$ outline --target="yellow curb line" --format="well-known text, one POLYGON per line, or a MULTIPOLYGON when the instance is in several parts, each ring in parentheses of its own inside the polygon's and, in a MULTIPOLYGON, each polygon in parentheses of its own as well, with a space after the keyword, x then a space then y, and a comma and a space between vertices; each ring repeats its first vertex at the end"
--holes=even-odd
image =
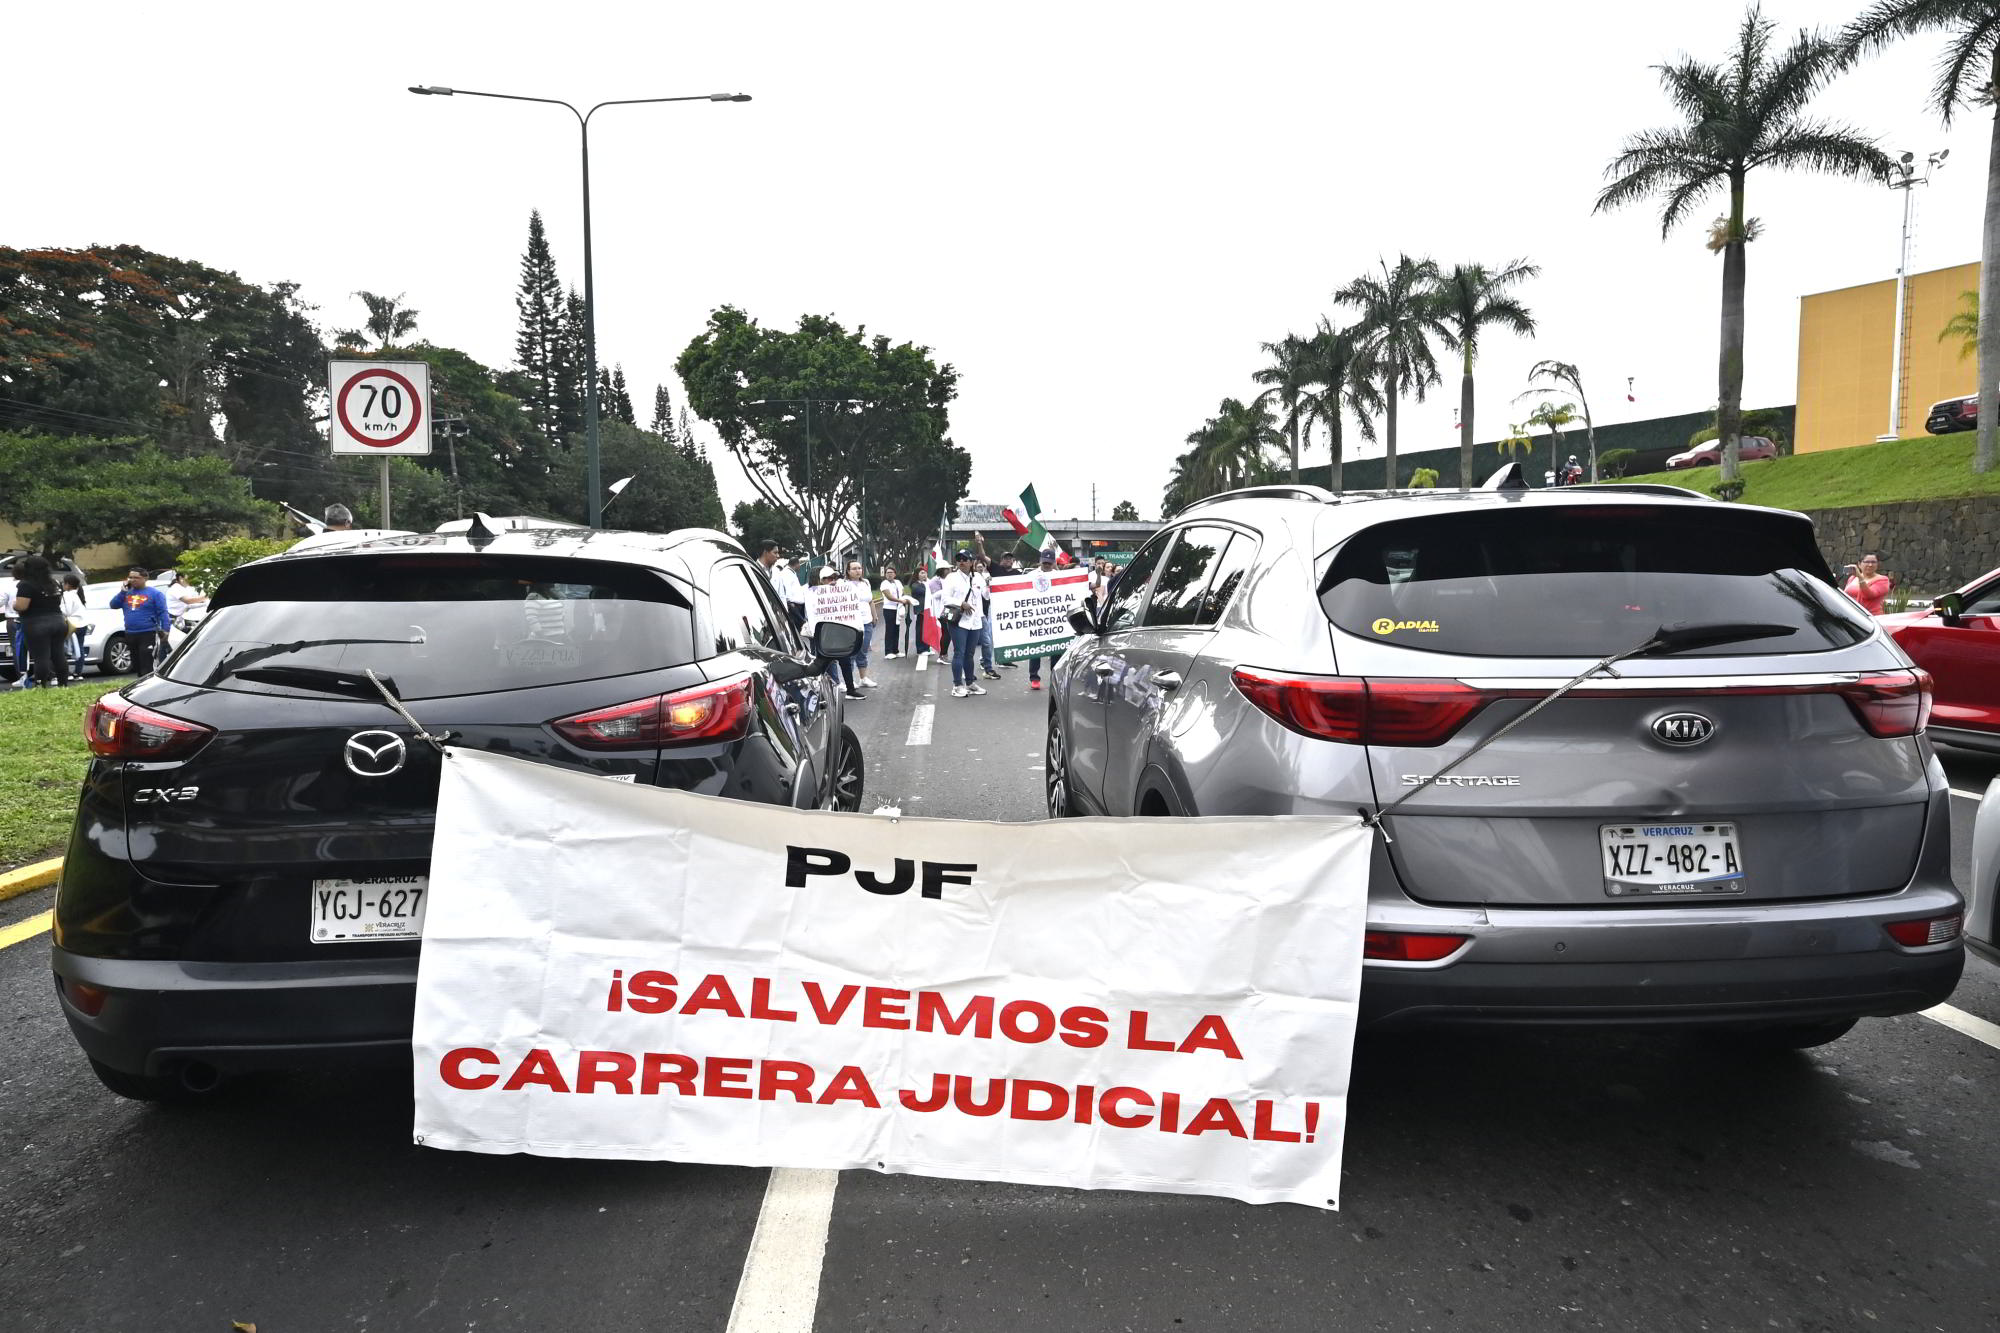
POLYGON ((52 909, 0 930, 0 951, 21 942, 41 935, 52 928, 53 913, 52 909))
POLYGON ((59 880, 63 864, 62 858, 54 858, 23 867, 0 875, 0 901, 5 901, 29 892, 55 884, 59 880))

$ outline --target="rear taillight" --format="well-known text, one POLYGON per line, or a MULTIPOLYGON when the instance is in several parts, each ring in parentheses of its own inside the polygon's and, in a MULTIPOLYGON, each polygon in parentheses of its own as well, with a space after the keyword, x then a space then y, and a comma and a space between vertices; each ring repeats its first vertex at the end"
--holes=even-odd
POLYGON ((106 695, 92 704, 84 719, 85 736, 92 754, 100 757, 129 760, 156 760, 185 758, 215 734, 211 728, 146 709, 114 693, 106 695))
POLYGON ((1931 676, 1923 670, 1871 673, 1852 683, 1837 687, 1871 735, 1884 738, 1910 736, 1922 732, 1927 725, 1932 706, 1933 684, 1931 676))
POLYGON ((1364 935, 1364 959, 1413 962, 1433 962, 1448 957, 1468 942, 1469 937, 1460 935, 1379 931, 1366 931, 1364 935))
POLYGON ((1447 680, 1310 676, 1239 668, 1233 674, 1234 683, 1244 696, 1285 726, 1311 737, 1351 743, 1419 748, 1441 745, 1490 701, 1507 695, 1447 680))
POLYGON ((753 705, 753 679, 747 676, 722 683, 641 699, 552 721, 549 726, 572 743, 584 749, 623 749, 727 741, 742 738, 748 730, 753 705))
POLYGON ((1897 943, 1909 947, 1918 947, 1948 943, 1959 938, 1962 928, 1963 917, 1959 912, 1948 915, 1925 919, 1903 921, 1885 924, 1885 929, 1897 943))

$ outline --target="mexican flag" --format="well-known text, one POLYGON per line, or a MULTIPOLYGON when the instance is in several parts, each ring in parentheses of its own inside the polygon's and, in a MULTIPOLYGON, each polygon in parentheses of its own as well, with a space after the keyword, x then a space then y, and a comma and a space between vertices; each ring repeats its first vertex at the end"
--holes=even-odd
POLYGON ((1025 488, 1017 502, 1004 507, 1003 516, 1020 539, 1038 552, 1051 546, 1055 547, 1058 567, 1072 563, 1070 557, 1038 520, 1039 504, 1034 488, 1032 484, 1025 488))

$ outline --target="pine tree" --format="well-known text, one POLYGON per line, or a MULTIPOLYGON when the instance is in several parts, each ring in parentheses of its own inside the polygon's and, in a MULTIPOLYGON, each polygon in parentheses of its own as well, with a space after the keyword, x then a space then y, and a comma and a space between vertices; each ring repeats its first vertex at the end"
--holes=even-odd
POLYGON ((609 393, 605 397, 606 401, 603 409, 605 414, 630 425, 636 425, 635 411, 621 363, 614 367, 608 382, 609 393))
POLYGON ((531 211, 527 249, 522 259, 516 301, 519 318, 515 359, 532 390, 526 403, 532 420, 546 434, 553 435, 559 427, 558 372, 562 354, 563 294, 539 210, 531 211))
POLYGON ((558 341, 560 352, 554 371, 556 435, 557 442, 566 447, 570 437, 583 431, 586 401, 586 354, 584 304, 578 292, 572 287, 565 297, 558 341))
POLYGON ((667 385, 663 383, 656 387, 651 426, 652 431, 659 435, 670 445, 678 445, 678 439, 675 430, 671 393, 667 385))

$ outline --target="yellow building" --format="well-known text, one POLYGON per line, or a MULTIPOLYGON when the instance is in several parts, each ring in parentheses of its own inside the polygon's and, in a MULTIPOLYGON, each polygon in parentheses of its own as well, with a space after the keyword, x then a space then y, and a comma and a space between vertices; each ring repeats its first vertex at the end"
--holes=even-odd
MULTIPOLYGON (((1803 296, 1800 315, 1796 444, 1798 454, 1875 442, 1890 426, 1890 401, 1896 282, 1890 280, 1803 296)), ((1979 287, 1977 262, 1911 275, 1908 283, 1903 366, 1897 390, 1897 438, 1923 436, 1925 418, 1933 402, 1977 391, 1976 357, 1960 357, 1960 340, 1939 341, 1939 333, 1960 308, 1961 294, 1979 287)))

